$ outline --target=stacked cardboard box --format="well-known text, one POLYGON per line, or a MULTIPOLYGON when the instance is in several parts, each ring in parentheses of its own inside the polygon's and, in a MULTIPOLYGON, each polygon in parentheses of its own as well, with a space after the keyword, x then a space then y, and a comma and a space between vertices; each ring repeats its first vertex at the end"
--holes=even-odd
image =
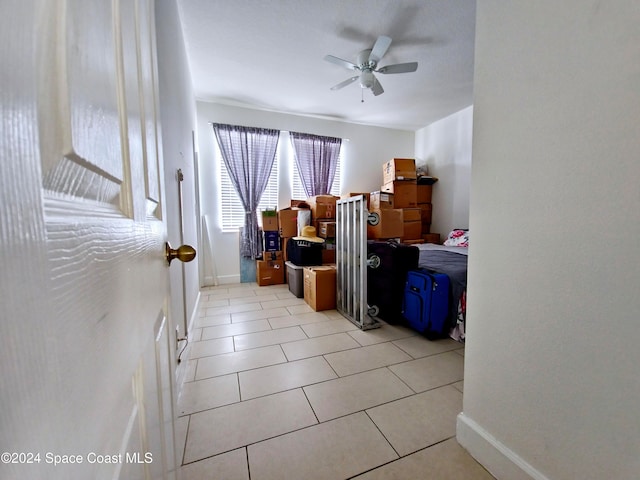
POLYGON ((276 251, 272 252, 263 252, 263 260, 256 260, 256 279, 259 286, 282 284, 285 282, 285 274, 283 257, 281 251, 276 251))
POLYGON ((313 310, 318 311, 336 309, 336 270, 335 266, 329 265, 317 266, 304 267, 303 274, 303 283, 304 297, 305 301, 313 310))

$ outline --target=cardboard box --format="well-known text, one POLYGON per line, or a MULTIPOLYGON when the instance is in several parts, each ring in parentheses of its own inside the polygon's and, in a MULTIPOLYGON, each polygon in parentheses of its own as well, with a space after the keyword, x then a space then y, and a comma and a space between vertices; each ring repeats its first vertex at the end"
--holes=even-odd
POLYGON ((313 220, 322 219, 330 219, 335 218, 336 212, 336 203, 338 197, 330 195, 319 195, 312 197, 308 197, 307 202, 311 209, 313 220))
POLYGON ((395 158, 383 164, 383 183, 387 183, 398 180, 400 181, 407 180, 416 180, 417 178, 415 159, 401 158, 395 158))
POLYGON ((283 252, 281 251, 263 251, 262 256, 262 260, 284 260, 283 252))
POLYGON ((287 283, 289 287, 289 291, 294 294, 298 298, 304 298, 304 284, 303 273, 304 267, 295 265, 291 262, 285 262, 287 283))
POLYGON ((416 221, 403 222, 403 234, 401 237, 402 241, 409 239, 417 239, 421 238, 422 234, 422 225, 420 221, 416 221))
POLYGON ((430 233, 431 223, 429 223, 421 222, 422 228, 422 234, 428 234, 430 233))
POLYGON ((320 266, 304 267, 303 275, 304 277, 304 300, 313 310, 318 311, 327 310, 336 308, 336 270, 335 266, 324 265, 320 266))
POLYGON ((284 261, 288 261, 287 250, 287 244, 291 237, 281 237, 282 255, 284 261))
POLYGON ((432 204, 430 203, 422 203, 424 204, 419 204, 419 207, 421 211, 421 221, 424 223, 432 223, 432 204))
POLYGON ((275 210, 265 210, 261 212, 262 220, 262 230, 266 232, 267 231, 278 231, 277 211, 275 210))
POLYGON ((392 209, 394 208, 394 197, 392 193, 378 191, 374 192, 371 192, 369 198, 369 210, 377 210, 389 208, 392 209))
POLYGON ((282 237, 290 237, 297 236, 298 229, 297 228, 297 224, 298 208, 286 208, 278 211, 278 225, 281 238, 282 237))
POLYGON ((345 194, 341 195, 340 199, 345 199, 356 196, 363 195, 365 200, 365 204, 366 208, 369 208, 369 195, 371 195, 367 192, 352 192, 345 194))
POLYGON ((403 211, 400 209, 384 209, 380 210, 371 211, 370 214, 376 214, 378 218, 378 223, 375 225, 367 224, 367 237, 373 239, 385 239, 402 237, 404 229, 403 222, 403 211))
POLYGON ((440 234, 438 233, 432 233, 428 234, 423 234, 422 237, 426 243, 435 243, 440 244, 440 234))
POLYGON ((417 200, 418 204, 427 203, 431 203, 432 199, 432 185, 418 184, 417 187, 417 200))
POLYGON ((418 206, 417 201, 417 184, 415 180, 411 181, 395 181, 384 184, 381 188, 381 192, 392 193, 393 195, 394 209, 405 208, 414 208, 418 206))
POLYGON ((257 282, 259 286, 283 284, 285 276, 284 265, 283 260, 256 260, 256 272, 257 282))
POLYGON ((318 221, 318 227, 317 231, 319 237, 324 238, 334 238, 336 235, 336 221, 318 221))
MULTIPOLYGON (((420 222, 421 220, 421 209, 419 208, 403 208, 403 222, 407 222, 416 221, 420 222)), ((414 238, 418 238, 420 237, 416 237, 414 238)))
POLYGON ((402 241, 402 243, 408 244, 410 245, 419 244, 423 244, 425 243, 424 239, 420 239, 422 238, 418 239, 407 239, 402 241))

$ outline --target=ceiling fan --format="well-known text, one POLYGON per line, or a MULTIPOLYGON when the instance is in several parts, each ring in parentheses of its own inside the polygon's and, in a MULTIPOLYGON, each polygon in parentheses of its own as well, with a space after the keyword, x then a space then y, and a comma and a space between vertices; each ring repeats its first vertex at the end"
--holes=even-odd
POLYGON ((380 83, 373 73, 390 74, 415 72, 418 66, 417 62, 404 63, 389 65, 378 68, 378 64, 387 51, 392 41, 390 37, 384 36, 379 36, 372 49, 363 50, 359 53, 355 64, 331 55, 325 55, 324 60, 344 67, 348 69, 358 71, 360 73, 332 87, 331 90, 338 90, 358 80, 362 89, 370 89, 375 96, 381 95, 384 91, 380 83))

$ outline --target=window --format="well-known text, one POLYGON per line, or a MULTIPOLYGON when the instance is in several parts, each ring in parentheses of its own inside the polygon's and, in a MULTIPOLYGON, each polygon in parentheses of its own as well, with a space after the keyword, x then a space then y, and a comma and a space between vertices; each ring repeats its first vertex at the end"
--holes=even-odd
MULTIPOLYGON (((230 179, 228 172, 217 144, 216 145, 215 152, 218 163, 220 166, 220 181, 222 225, 222 230, 234 230, 240 228, 244 225, 244 219, 245 211, 243 206, 230 179)), ((278 207, 278 172, 279 156, 276 155, 267 186, 261 198, 258 208, 258 223, 261 227, 261 216, 259 212, 268 208, 273 209, 278 207)))
MULTIPOLYGON (((261 227, 261 210, 277 208, 279 204, 278 199, 280 193, 280 199, 305 199, 306 197, 294 158, 293 150, 289 140, 288 132, 281 132, 278 149, 267 185, 258 206, 258 222, 261 227)), ((216 161, 220 167, 220 183, 221 227, 223 231, 232 231, 241 228, 244 223, 244 208, 231 182, 217 143, 214 138, 214 153, 216 161)), ((340 193, 340 173, 342 153, 338 161, 330 194, 338 196, 340 193)))
MULTIPOLYGON (((293 188, 292 197, 294 199, 305 199, 306 195, 300 176, 297 165, 293 157, 293 153, 291 150, 292 176, 292 184, 293 188)), ((338 196, 340 195, 340 177, 341 161, 342 151, 336 166, 335 175, 330 193, 331 195, 338 196)))

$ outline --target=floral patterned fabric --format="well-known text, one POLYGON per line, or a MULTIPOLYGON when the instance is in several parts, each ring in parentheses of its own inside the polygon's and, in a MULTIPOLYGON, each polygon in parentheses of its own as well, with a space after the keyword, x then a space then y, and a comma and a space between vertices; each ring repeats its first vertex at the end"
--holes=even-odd
POLYGON ((461 229, 455 229, 450 232, 447 238, 444 243, 445 246, 450 246, 469 247, 469 231, 461 229))

